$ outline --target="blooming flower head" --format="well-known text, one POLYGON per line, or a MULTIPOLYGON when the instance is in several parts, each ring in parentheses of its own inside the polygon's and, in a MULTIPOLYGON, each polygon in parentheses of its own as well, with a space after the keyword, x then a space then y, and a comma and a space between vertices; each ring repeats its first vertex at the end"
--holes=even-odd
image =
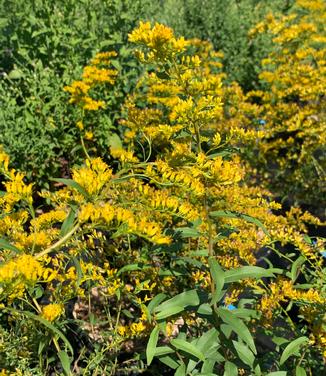
POLYGON ((53 303, 45 306, 42 309, 42 317, 48 321, 53 322, 51 321, 55 321, 58 317, 62 315, 64 311, 64 308, 62 304, 53 303))
MULTIPOLYGON (((152 27, 150 22, 140 22, 139 27, 132 31, 129 35, 129 41, 146 46, 150 51, 147 56, 147 60, 149 61, 153 59, 165 60, 169 57, 177 53, 183 52, 188 43, 184 38, 175 38, 174 34, 172 29, 164 25, 157 23, 152 27)), ((144 61, 144 55, 142 52, 139 56, 144 61)))

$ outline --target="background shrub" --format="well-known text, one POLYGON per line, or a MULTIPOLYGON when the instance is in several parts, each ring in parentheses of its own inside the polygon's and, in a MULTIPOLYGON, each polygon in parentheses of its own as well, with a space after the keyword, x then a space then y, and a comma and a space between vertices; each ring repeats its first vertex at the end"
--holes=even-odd
POLYGON ((114 89, 106 95, 108 104, 104 113, 96 125, 99 137, 98 150, 100 154, 106 153, 108 140, 114 123, 119 116, 119 107, 138 76, 137 65, 131 61, 129 65, 130 55, 126 42, 128 33, 136 24, 140 18, 147 18, 159 8, 153 1, 96 1, 80 0, 46 2, 38 0, 16 1, 1 1, 0 8, 0 49, 1 53, 0 64, 0 99, 2 110, 0 116, 0 142, 10 154, 15 167, 25 171, 29 179, 36 179, 38 185, 45 186, 50 176, 64 175, 67 166, 81 161, 82 154, 79 147, 79 135, 74 124, 78 116, 73 107, 66 105, 67 94, 62 89, 81 74, 82 68, 97 51, 114 49, 118 51, 124 68, 120 71, 119 80, 114 89))

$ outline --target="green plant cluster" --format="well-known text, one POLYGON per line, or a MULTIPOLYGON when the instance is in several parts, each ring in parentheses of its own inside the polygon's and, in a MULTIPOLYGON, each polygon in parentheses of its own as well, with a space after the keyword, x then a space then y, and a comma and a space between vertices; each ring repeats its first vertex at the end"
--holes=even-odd
POLYGON ((50 176, 64 176, 71 165, 82 161, 75 124, 77 116, 75 109, 64 105, 67 95, 62 88, 70 82, 72 78, 77 78, 86 62, 97 52, 102 50, 113 49, 119 52, 119 60, 115 64, 120 71, 119 80, 114 89, 106 95, 107 103, 105 114, 96 122, 99 142, 98 147, 99 154, 105 154, 108 147, 108 139, 111 133, 116 130, 116 119, 120 117, 120 106, 126 95, 134 84, 139 72, 139 66, 130 60, 130 50, 126 44, 128 32, 134 27, 140 18, 148 18, 157 8, 152 1, 122 1, 113 0, 101 1, 75 0, 69 1, 59 0, 48 2, 38 0, 18 1, 7 0, 0 3, 0 101, 1 105, 0 120, 0 142, 9 153, 16 168, 26 172, 29 180, 36 179, 39 186, 46 186, 50 176))

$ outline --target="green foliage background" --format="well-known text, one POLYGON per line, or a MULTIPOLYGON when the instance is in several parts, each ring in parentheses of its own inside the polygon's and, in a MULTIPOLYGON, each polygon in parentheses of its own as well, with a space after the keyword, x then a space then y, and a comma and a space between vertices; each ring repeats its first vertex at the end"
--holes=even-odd
POLYGON ((81 162, 82 156, 75 124, 77 117, 76 109, 67 105, 67 95, 62 88, 79 77, 83 67, 97 51, 118 50, 119 56, 115 63, 120 72, 117 84, 106 93, 107 107, 98 119, 94 118, 98 155, 106 156, 111 134, 119 131, 118 120, 120 116, 120 107, 126 96, 135 83, 141 68, 130 57, 127 36, 140 20, 159 21, 173 27, 177 34, 211 40, 216 48, 224 52, 224 68, 230 81, 236 80, 247 90, 255 86, 260 59, 270 48, 269 40, 259 41, 259 46, 247 40, 247 31, 270 10, 287 10, 291 5, 289 1, 225 0, 202 1, 196 0, 166 0, 162 1, 144 0, 79 0, 46 2, 39 0, 3 0, 0 5, 0 142, 9 154, 15 167, 26 172, 29 179, 36 181, 39 186, 47 188, 49 177, 65 175, 71 165, 81 162))

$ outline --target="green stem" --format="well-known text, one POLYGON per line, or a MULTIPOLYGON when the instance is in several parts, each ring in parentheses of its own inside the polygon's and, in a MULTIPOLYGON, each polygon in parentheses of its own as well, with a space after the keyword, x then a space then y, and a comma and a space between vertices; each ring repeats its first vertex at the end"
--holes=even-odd
POLYGON ((59 247, 63 244, 78 230, 80 226, 78 222, 69 233, 68 231, 68 233, 65 236, 49 247, 35 255, 34 258, 37 259, 41 258, 55 249, 59 247))
POLYGON ((200 130, 198 125, 197 122, 194 122, 194 126, 195 130, 196 139, 198 151, 198 153, 201 153, 202 152, 200 138, 200 130))
POLYGON ((87 159, 90 159, 90 157, 85 146, 85 144, 82 136, 80 136, 81 143, 83 151, 84 152, 87 159))

